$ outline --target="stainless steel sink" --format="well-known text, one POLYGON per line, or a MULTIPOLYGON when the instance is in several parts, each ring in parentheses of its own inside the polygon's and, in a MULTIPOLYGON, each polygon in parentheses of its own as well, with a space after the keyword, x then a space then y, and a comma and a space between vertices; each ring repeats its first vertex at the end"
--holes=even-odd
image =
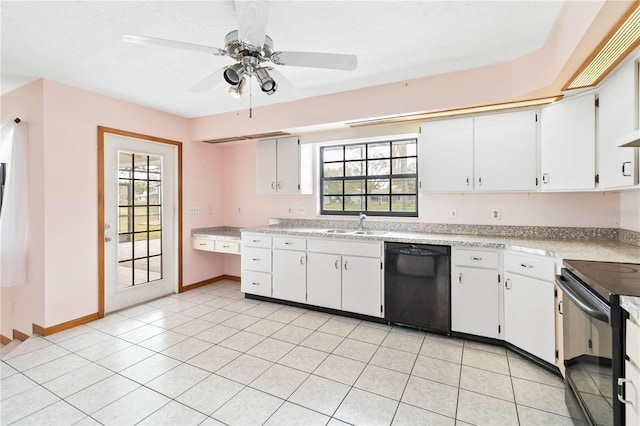
POLYGON ((321 232, 327 233, 342 234, 346 234, 351 233, 354 231, 347 229, 328 229, 321 232))
POLYGON ((361 230, 352 232, 351 233, 355 235, 366 235, 379 236, 384 235, 388 233, 388 231, 374 230, 361 230))

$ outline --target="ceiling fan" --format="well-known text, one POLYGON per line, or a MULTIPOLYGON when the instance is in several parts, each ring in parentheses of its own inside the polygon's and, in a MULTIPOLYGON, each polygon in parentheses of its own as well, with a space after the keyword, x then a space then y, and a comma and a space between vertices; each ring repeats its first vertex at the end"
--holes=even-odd
POLYGON ((251 1, 235 0, 236 12, 238 19, 238 29, 230 32, 225 36, 225 49, 184 42, 129 34, 122 35, 123 42, 161 46, 222 56, 228 56, 235 60, 234 64, 221 68, 205 78, 190 89, 191 92, 207 92, 223 79, 230 85, 229 92, 238 97, 242 96, 244 87, 248 79, 255 77, 262 91, 268 95, 274 94, 279 87, 274 77, 283 83, 288 83, 285 77, 266 63, 270 62, 274 65, 320 68, 340 70, 354 70, 357 66, 357 56, 348 54, 320 53, 314 52, 274 51, 273 41, 266 33, 270 5, 264 0, 251 1))

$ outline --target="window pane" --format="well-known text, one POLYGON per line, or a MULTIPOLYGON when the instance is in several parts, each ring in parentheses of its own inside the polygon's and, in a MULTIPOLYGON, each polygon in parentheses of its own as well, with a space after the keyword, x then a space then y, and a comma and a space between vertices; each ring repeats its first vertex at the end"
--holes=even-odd
POLYGON ((373 180, 367 180, 367 194, 389 194, 389 179, 377 179, 373 180))
POLYGON ((119 199, 118 201, 120 206, 128 206, 132 204, 132 197, 131 180, 126 180, 120 179, 118 185, 119 199))
POLYGON ((415 140, 411 141, 401 141, 393 142, 392 147, 393 155, 394 157, 407 156, 417 156, 417 145, 415 140))
POLYGON ((343 163, 328 163, 324 164, 324 177, 333 177, 344 176, 343 163))
POLYGON ((351 145, 345 146, 345 160, 356 160, 365 159, 366 151, 366 145, 351 145))
POLYGON ((162 159, 161 157, 153 156, 149 156, 149 180, 161 180, 162 159))
POLYGON ((397 212, 416 212, 417 210, 416 205, 417 207, 417 198, 416 194, 411 196, 392 196, 392 211, 397 212))
POLYGON ((345 184, 345 196, 346 194, 357 195, 364 194, 365 192, 364 180, 354 180, 352 181, 346 181, 345 184))
POLYGON ((121 207, 117 210, 119 211, 118 226, 118 233, 120 234, 130 232, 132 231, 132 225, 131 221, 132 209, 127 207, 121 207))
POLYGON ((142 233, 138 233, 134 234, 134 248, 133 257, 136 258, 144 257, 148 256, 147 242, 149 235, 146 231, 142 233))
POLYGON ((161 231, 154 231, 149 233, 149 256, 158 255, 162 253, 161 235, 161 231))
POLYGON ((323 147, 323 162, 337 161, 341 161, 345 158, 343 158, 344 151, 342 146, 337 147, 323 147))
POLYGON ((364 161, 351 161, 353 162, 349 162, 345 163, 346 172, 346 176, 363 176, 366 174, 365 165, 364 161))
POLYGON ((149 281, 152 281, 162 279, 162 256, 149 257, 149 281))
POLYGON ((144 205, 148 204, 147 201, 147 192, 148 194, 147 185, 147 181, 133 180, 134 196, 134 204, 139 205, 144 205))
POLYGON ((148 258, 133 260, 134 268, 134 285, 144 283, 148 281, 148 258))
POLYGON ((128 261, 126 262, 122 262, 118 264, 118 271, 119 287, 120 289, 130 287, 133 285, 133 261, 128 261))
POLYGON ((323 199, 323 209, 326 210, 330 210, 334 211, 336 210, 341 211, 342 209, 342 197, 338 196, 324 196, 323 199))
POLYGON ((377 158, 390 158, 390 142, 385 142, 383 143, 377 143, 369 144, 368 153, 368 159, 377 158))
POLYGON ((416 173, 416 157, 411 158, 393 159, 393 174, 409 174, 416 173))
POLYGON ((344 207, 344 211, 364 211, 365 207, 364 202, 364 196, 345 196, 344 207))
POLYGON ((143 231, 147 231, 148 227, 147 207, 134 207, 134 227, 133 232, 143 231))
POLYGON ((368 165, 367 173, 369 176, 378 175, 390 175, 390 160, 369 160, 368 165))
POLYGON ((118 177, 128 179, 132 178, 132 153, 127 153, 119 152, 119 164, 118 177))
POLYGON ((148 185, 148 202, 153 205, 157 205, 161 204, 161 183, 158 181, 150 181, 148 185))
POLYGON ((367 196, 367 207, 369 211, 389 211, 389 196, 367 196))
POLYGON ((133 255, 132 248, 133 250, 132 237, 133 234, 124 234, 118 236, 118 261, 129 260, 133 258, 133 255))
POLYGON ((148 156, 144 155, 134 154, 134 179, 148 180, 147 166, 147 162, 148 156))
POLYGON ((392 179, 392 194, 416 194, 416 180, 413 178, 408 178, 406 179, 392 179))
POLYGON ((149 213, 148 224, 149 230, 160 230, 161 228, 161 207, 149 207, 149 213))
POLYGON ((323 184, 323 194, 328 195, 341 195, 343 190, 343 181, 341 180, 332 180, 330 181, 325 181, 323 184))

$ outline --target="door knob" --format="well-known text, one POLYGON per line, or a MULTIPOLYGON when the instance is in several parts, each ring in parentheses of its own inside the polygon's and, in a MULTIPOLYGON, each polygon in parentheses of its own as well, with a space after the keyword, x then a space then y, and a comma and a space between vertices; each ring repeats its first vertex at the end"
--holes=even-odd
POLYGON ((105 242, 111 242, 112 238, 108 236, 105 237, 105 242))

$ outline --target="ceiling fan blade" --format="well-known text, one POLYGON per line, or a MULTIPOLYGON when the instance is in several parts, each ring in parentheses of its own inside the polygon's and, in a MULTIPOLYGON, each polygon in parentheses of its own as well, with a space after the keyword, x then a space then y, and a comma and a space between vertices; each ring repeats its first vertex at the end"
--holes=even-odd
POLYGON ((189 92, 194 93, 203 93, 210 90, 218 84, 223 81, 223 73, 226 67, 222 67, 205 78, 195 85, 189 89, 189 92))
POLYGON ((260 49, 264 46, 270 6, 265 0, 254 0, 250 1, 244 0, 236 0, 235 4, 238 23, 238 37, 240 41, 260 49))
POLYGON ((270 60, 274 63, 279 65, 305 67, 344 70, 355 70, 357 66, 357 56, 349 54, 315 53, 316 52, 297 52, 291 51, 289 52, 275 52, 270 56, 270 60))
POLYGON ((122 40, 129 43, 158 46, 198 52, 216 55, 217 56, 224 56, 228 54, 225 50, 213 47, 190 43, 143 36, 124 34, 122 36, 122 40))

